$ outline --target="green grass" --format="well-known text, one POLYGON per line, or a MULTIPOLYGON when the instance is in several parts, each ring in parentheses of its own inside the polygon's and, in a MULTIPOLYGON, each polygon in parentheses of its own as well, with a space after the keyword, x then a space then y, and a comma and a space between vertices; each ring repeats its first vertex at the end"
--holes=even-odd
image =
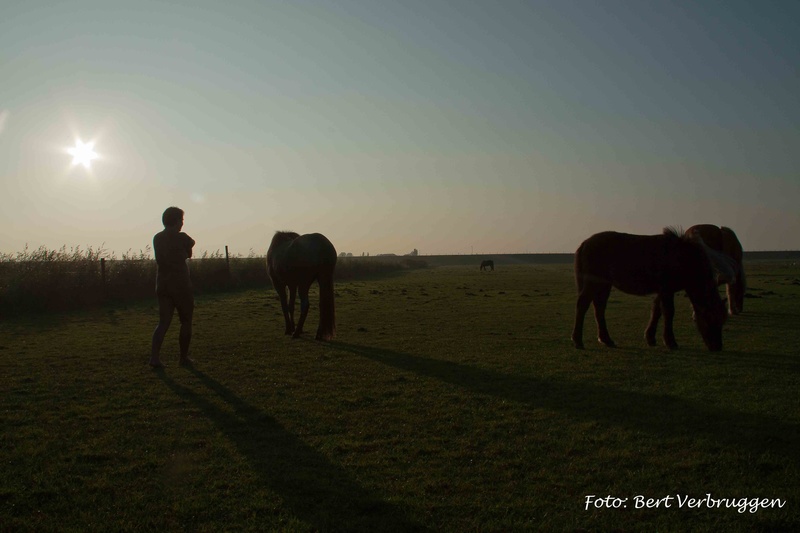
POLYGON ((777 262, 748 264, 750 290, 743 315, 732 317, 724 328, 725 351, 708 353, 691 321, 688 300, 678 297, 675 331, 680 351, 646 347, 642 336, 651 300, 613 292, 606 318, 619 349, 608 349, 596 343, 593 319, 586 319, 586 351, 574 351, 570 342, 575 291, 570 265, 508 266, 487 274, 472 266, 431 268, 368 281, 341 281, 336 285, 338 336, 333 343, 315 343, 317 309, 313 294, 307 339, 287 339, 274 291, 259 290, 198 297, 192 347, 195 369, 177 366, 177 322, 169 332, 162 356, 172 364, 162 373, 147 368, 149 344, 157 313, 153 302, 67 314, 20 318, 0 323, 0 408, 4 422, 0 447, 0 529, 39 531, 66 530, 364 530, 512 531, 516 530, 777 531, 800 529, 800 327, 800 266, 777 262), (721 498, 781 498, 785 507, 740 513, 735 509, 679 508, 635 509, 633 497, 702 496, 721 498), (586 495, 629 497, 627 509, 584 509, 586 495))

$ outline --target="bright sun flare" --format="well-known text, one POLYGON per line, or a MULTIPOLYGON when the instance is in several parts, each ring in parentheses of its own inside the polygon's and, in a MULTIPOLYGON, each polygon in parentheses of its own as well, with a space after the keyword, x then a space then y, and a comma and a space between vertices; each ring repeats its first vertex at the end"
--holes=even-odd
POLYGON ((68 153, 73 156, 72 165, 74 166, 79 164, 88 170, 91 166, 91 161, 98 158, 98 154, 94 150, 94 142, 84 143, 79 139, 76 142, 75 147, 69 149, 68 153))

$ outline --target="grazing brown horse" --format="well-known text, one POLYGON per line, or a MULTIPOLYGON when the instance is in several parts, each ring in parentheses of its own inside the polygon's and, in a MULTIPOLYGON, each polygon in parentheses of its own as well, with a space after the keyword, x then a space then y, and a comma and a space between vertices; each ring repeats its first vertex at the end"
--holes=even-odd
POLYGON ((731 258, 735 269, 735 275, 733 281, 720 276, 720 284, 726 284, 729 310, 730 315, 736 315, 743 311, 743 305, 746 288, 746 279, 743 264, 743 250, 741 244, 733 230, 724 226, 720 227, 709 224, 701 224, 690 227, 686 232, 687 235, 699 235, 703 242, 712 249, 731 258))
POLYGON ((331 340, 335 335, 335 320, 333 274, 337 260, 336 250, 330 241, 323 235, 316 233, 299 236, 296 232, 279 232, 274 235, 267 253, 267 265, 268 273, 273 285, 279 296, 286 326, 285 333, 296 338, 300 336, 309 310, 309 289, 314 280, 318 281, 320 294, 320 321, 316 335, 317 340, 331 340), (296 326, 294 320, 294 305, 297 291, 299 292, 301 303, 301 315, 296 326), (289 290, 288 300, 286 292, 287 286, 289 290))
POLYGON ((710 351, 722 350, 722 327, 727 315, 717 289, 717 284, 709 253, 702 243, 683 235, 671 228, 665 228, 661 235, 646 236, 612 232, 604 232, 593 235, 583 242, 575 253, 575 273, 578 291, 575 322, 572 339, 576 348, 583 348, 583 324, 585 314, 590 304, 594 305, 599 342, 611 347, 615 346, 606 326, 605 311, 612 286, 628 294, 639 295, 657 294, 645 334, 646 341, 651 346, 656 344, 655 335, 659 317, 664 314, 663 342, 671 349, 678 348, 673 334, 674 292, 685 290, 696 312, 696 324, 705 344, 710 351))
POLYGON ((481 262, 480 269, 482 271, 486 269, 491 269, 493 272, 494 268, 494 264, 493 260, 485 260, 481 262))

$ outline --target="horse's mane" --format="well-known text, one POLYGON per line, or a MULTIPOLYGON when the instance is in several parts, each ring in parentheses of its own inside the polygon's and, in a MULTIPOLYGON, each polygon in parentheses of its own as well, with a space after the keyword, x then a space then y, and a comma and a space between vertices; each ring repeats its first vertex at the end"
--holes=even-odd
POLYGON ((285 242, 292 241, 299 237, 300 235, 294 232, 288 231, 276 231, 272 239, 270 247, 281 244, 285 242))
POLYGON ((678 228, 670 226, 663 228, 663 234, 677 237, 692 245, 703 252, 700 256, 704 258, 704 262, 708 264, 713 272, 719 277, 727 282, 733 282, 736 278, 736 271, 734 262, 724 254, 716 251, 708 246, 697 232, 693 232, 689 234, 685 234, 678 228))

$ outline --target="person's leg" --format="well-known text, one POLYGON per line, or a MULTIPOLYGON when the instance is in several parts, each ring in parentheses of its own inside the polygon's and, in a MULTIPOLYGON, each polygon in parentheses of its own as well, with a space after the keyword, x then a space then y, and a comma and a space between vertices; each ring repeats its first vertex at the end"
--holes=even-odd
POLYGON ((194 304, 194 299, 191 293, 182 297, 178 307, 178 312, 181 324, 179 339, 180 351, 180 365, 193 364, 195 361, 188 356, 192 333, 192 323, 194 304))
POLYGON ((159 308, 159 322, 153 333, 151 356, 149 364, 154 367, 163 367, 164 365, 160 359, 160 351, 165 335, 169 328, 175 308, 175 305, 172 299, 162 296, 158 296, 159 308))

